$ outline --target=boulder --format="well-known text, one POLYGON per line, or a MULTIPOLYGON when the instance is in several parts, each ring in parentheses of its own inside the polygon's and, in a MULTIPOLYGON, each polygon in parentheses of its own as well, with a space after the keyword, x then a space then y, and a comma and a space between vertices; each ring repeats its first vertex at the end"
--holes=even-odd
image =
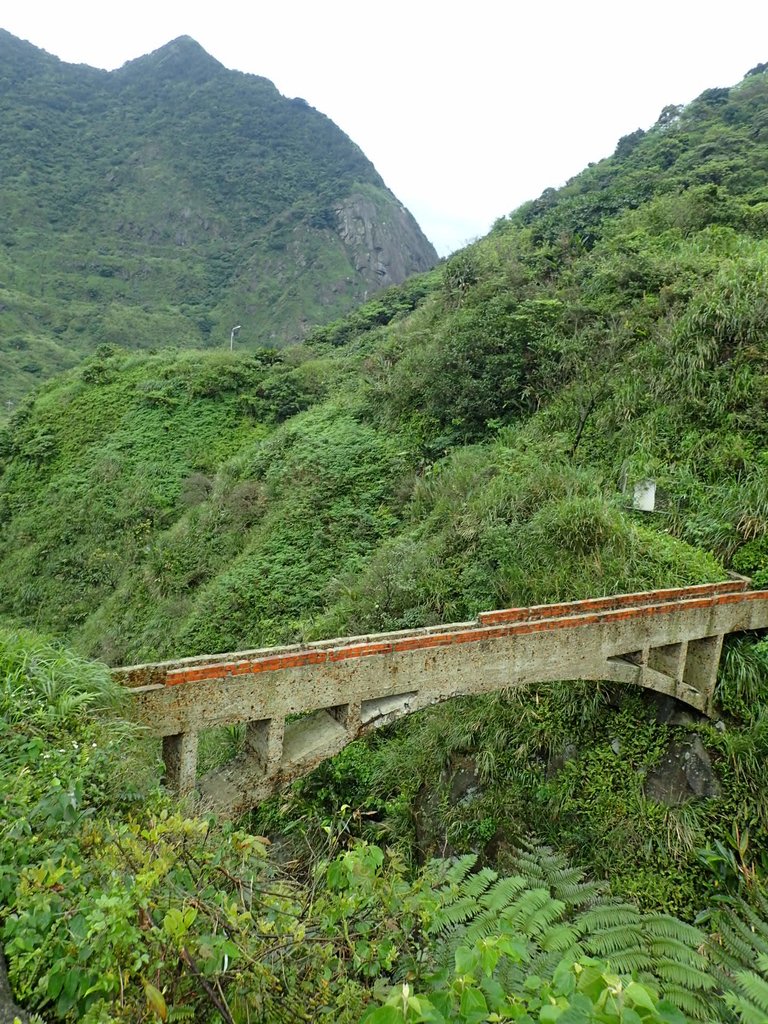
POLYGON ((719 796, 720 787, 712 768, 710 757, 699 736, 694 735, 684 740, 676 740, 671 743, 658 767, 648 774, 644 787, 645 795, 653 800, 673 806, 678 805, 694 797, 705 798, 719 796))

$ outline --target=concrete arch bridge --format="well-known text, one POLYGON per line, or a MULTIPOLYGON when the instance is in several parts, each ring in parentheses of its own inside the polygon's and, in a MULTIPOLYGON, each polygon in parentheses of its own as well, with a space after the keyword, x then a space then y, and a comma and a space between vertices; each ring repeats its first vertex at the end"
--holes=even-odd
POLYGON ((481 613, 476 620, 398 632, 342 638, 307 644, 215 655, 115 669, 113 675, 131 690, 135 716, 154 735, 162 738, 168 784, 181 794, 198 792, 201 806, 229 816, 251 808, 285 783, 303 775, 356 738, 377 727, 454 696, 482 694, 546 681, 589 680, 629 683, 670 695, 707 714, 711 713, 715 682, 725 634, 768 627, 768 591, 750 590, 748 580, 735 579, 728 582, 481 613), (201 729, 246 722, 245 749, 227 765, 197 778, 197 737, 201 729))

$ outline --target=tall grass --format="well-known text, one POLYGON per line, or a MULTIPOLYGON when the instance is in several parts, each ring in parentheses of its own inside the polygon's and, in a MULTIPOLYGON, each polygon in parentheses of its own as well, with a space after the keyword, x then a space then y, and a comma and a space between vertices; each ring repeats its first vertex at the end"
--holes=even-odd
POLYGON ((66 726, 85 716, 118 709, 125 696, 123 688, 113 681, 106 666, 79 657, 71 652, 28 631, 0 628, 0 714, 8 723, 29 722, 54 726, 66 726))
POLYGON ((768 640, 756 642, 754 637, 742 636, 731 640, 725 645, 722 656, 716 691, 717 700, 724 710, 741 718, 752 719, 758 716, 768 703, 768 640))

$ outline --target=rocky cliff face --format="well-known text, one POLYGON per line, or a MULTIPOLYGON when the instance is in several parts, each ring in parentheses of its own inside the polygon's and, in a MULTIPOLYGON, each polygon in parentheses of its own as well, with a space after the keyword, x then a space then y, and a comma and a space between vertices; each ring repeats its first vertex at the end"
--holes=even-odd
POLYGON ((400 283, 412 274, 430 269, 437 262, 437 254, 410 213, 392 196, 390 202, 383 203, 380 196, 375 199, 360 192, 355 192, 336 208, 339 233, 355 270, 366 282, 371 291, 400 283))

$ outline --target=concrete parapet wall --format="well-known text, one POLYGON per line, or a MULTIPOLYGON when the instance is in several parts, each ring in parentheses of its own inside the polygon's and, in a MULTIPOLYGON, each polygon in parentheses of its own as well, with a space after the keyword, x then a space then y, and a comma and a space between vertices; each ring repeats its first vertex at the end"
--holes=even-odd
POLYGON ((247 750, 231 765, 199 785, 208 805, 232 813, 259 799, 278 784, 303 773, 359 735, 386 722, 457 695, 476 694, 554 680, 610 680, 638 685, 672 695, 706 713, 710 710, 723 636, 730 632, 768 627, 768 591, 749 591, 745 580, 561 604, 481 613, 477 620, 432 628, 356 637, 117 669, 114 674, 132 689, 136 716, 153 734, 166 737, 164 749, 170 782, 182 791, 194 788, 194 744, 187 738, 204 728, 240 722, 249 722, 247 750), (295 714, 311 717, 285 723, 295 714))

